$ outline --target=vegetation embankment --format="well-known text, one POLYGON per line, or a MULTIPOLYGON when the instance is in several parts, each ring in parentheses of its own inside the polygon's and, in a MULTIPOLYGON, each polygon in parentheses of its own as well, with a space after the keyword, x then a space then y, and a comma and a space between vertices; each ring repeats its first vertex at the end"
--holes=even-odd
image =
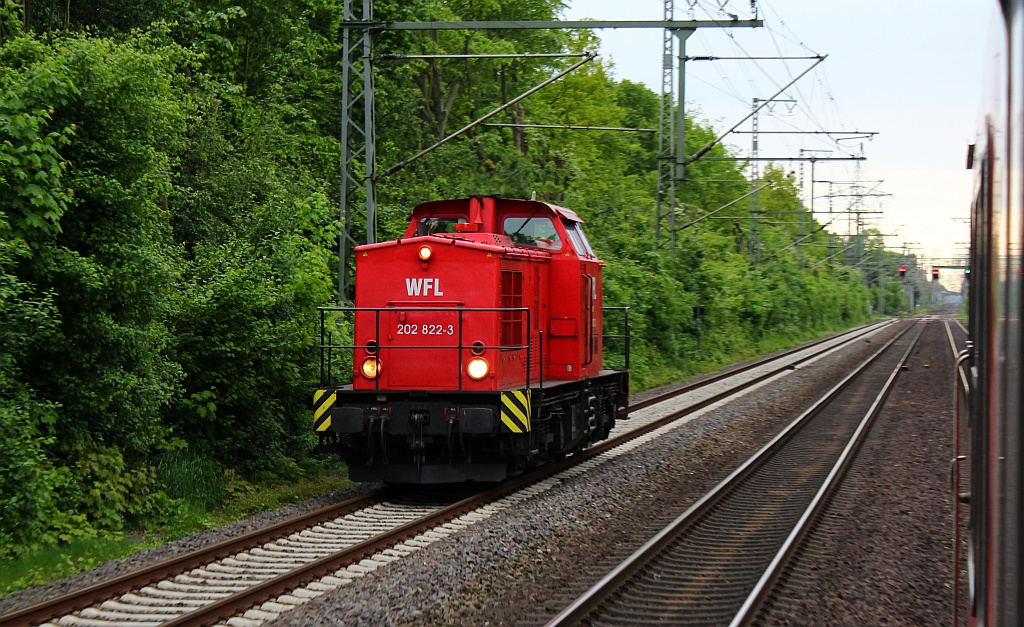
MULTIPOLYGON (((10 560, 77 541, 139 531, 174 533, 208 523, 242 486, 295 484, 332 470, 330 461, 311 456, 309 396, 317 381, 315 307, 336 300, 342 33, 341 0, 252 0, 236 5, 196 0, 87 4, 0 0, 0 559, 10 560), (180 489, 182 475, 208 478, 209 489, 180 489)), ((658 142, 651 134, 479 127, 379 184, 379 238, 397 236, 411 207, 422 200, 493 193, 553 201, 578 210, 606 267, 606 304, 632 307, 634 383, 646 387, 760 351, 866 321, 877 298, 861 270, 827 261, 839 245, 801 206, 792 174, 769 167, 760 206, 765 216, 786 215, 791 226, 761 226, 759 263, 751 261, 745 202, 676 234, 673 247, 664 229, 654 241, 658 142), (788 247, 800 233, 812 233, 800 246, 788 247)), ((377 65, 378 163, 394 164, 570 64, 571 60, 484 58, 383 61, 377 65)), ((503 113, 496 122, 655 128, 660 98, 645 87, 610 77, 606 66, 594 61, 503 113)), ((597 47, 591 33, 449 31, 431 35, 385 32, 375 41, 379 51, 414 53, 580 52, 597 47)), ((557 0, 442 2, 435 0, 377 0, 374 17, 384 20, 553 19, 561 6, 557 0)), ((695 162, 677 208, 677 225, 718 208, 750 190, 741 163, 695 162)), ((709 124, 687 119, 690 152, 716 136, 709 124)), ((886 309, 900 307, 900 293, 885 293, 886 309)))

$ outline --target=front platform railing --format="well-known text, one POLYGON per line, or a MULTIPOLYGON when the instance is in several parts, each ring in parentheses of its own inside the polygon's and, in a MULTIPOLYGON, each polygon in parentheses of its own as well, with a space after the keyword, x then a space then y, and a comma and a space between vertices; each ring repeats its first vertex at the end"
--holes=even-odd
MULTIPOLYGON (((361 349, 371 356, 378 356, 383 363, 385 353, 413 350, 455 351, 458 380, 458 390, 463 390, 468 376, 465 372, 467 353, 481 353, 494 350, 525 353, 525 387, 542 386, 542 357, 537 357, 537 367, 533 368, 534 355, 543 356, 543 333, 537 333, 536 351, 532 350, 534 343, 530 333, 531 315, 529 308, 412 307, 361 308, 355 307, 319 307, 320 321, 320 357, 321 385, 326 387, 348 383, 354 368, 353 354, 356 349, 361 349), (420 315, 454 313, 458 319, 451 334, 455 342, 398 344, 382 341, 381 315, 404 314, 420 315), (496 322, 518 324, 521 328, 512 336, 525 339, 525 343, 490 345, 466 342, 465 335, 466 316, 478 314, 497 314, 496 322), (353 338, 354 319, 359 313, 372 314, 374 327, 373 338, 357 345, 353 338), (335 342, 335 334, 343 336, 335 342)), ((380 389, 381 375, 374 379, 376 389, 380 389)), ((420 337, 443 337, 436 335, 423 335, 420 337)), ((481 326, 477 320, 474 325, 481 326)))
MULTIPOLYGON (((456 351, 455 366, 458 370, 458 390, 463 390, 467 377, 465 370, 467 353, 498 350, 505 352, 524 352, 526 389, 543 388, 544 332, 532 332, 530 308, 407 307, 367 308, 332 306, 318 308, 320 323, 319 357, 321 387, 328 387, 350 383, 354 368, 354 353, 359 348, 371 356, 380 356, 382 363, 384 353, 411 350, 427 350, 456 351), (382 342, 381 315, 398 313, 431 314, 455 313, 458 321, 452 334, 454 341, 447 343, 429 343, 398 344, 382 342), (520 342, 495 345, 467 344, 465 336, 466 315, 495 313, 495 326, 519 325, 518 332, 506 334, 520 342), (374 327, 372 338, 360 344, 354 342, 355 317, 360 314, 372 314, 374 327)), ((630 332, 629 307, 603 307, 605 326, 609 326, 608 313, 621 312, 621 320, 614 323, 614 333, 602 333, 605 361, 620 362, 611 364, 614 369, 629 370, 630 332)), ((381 376, 375 379, 375 389, 380 389, 381 376)))

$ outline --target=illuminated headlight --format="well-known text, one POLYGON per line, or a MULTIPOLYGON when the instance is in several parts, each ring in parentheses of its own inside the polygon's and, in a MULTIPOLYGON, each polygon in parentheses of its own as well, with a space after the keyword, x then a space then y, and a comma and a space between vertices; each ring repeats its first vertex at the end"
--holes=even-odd
POLYGON ((380 376, 381 368, 380 361, 375 357, 368 357, 363 362, 361 368, 361 372, 363 376, 369 379, 375 379, 380 376))
POLYGON ((424 245, 419 248, 418 252, 418 256, 421 260, 425 262, 429 260, 432 256, 432 249, 428 246, 424 245))
POLYGON ((486 377, 489 372, 489 365, 485 359, 477 357, 470 360, 467 365, 466 370, 469 377, 474 380, 480 380, 486 377))

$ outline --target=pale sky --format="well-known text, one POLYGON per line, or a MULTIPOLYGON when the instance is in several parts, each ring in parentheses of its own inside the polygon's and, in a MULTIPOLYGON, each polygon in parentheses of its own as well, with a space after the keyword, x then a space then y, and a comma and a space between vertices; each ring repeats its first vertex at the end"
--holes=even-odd
MULTIPOLYGON (((792 112, 781 102, 772 114, 761 109, 759 130, 877 131, 875 138, 835 142, 821 135, 760 135, 759 154, 768 157, 797 157, 802 149, 834 151, 813 153, 822 157, 864 153, 865 161, 817 162, 814 178, 819 181, 862 181, 863 188, 890 195, 865 198, 863 208, 882 211, 883 215, 865 216, 873 226, 896 237, 886 238, 889 249, 902 250, 905 244, 923 258, 962 256, 970 236, 967 223, 973 179, 965 166, 968 145, 974 142, 985 72, 983 67, 997 2, 857 0, 758 0, 758 17, 766 22, 764 28, 700 29, 686 41, 689 56, 829 56, 779 98, 798 100, 792 112)), ((768 98, 814 61, 795 60, 689 61, 686 65, 686 106, 723 132, 750 111, 753 98, 768 98)), ((646 29, 594 31, 602 40, 601 59, 614 64, 614 77, 640 82, 660 92, 662 31, 646 29)), ((661 0, 570 0, 562 19, 661 20, 664 6, 661 0)), ((675 19, 727 19, 719 7, 743 20, 752 19, 749 0, 675 0, 675 19)), ((819 222, 828 220, 830 184, 816 183, 814 206, 819 222)), ((832 206, 838 211, 849 207, 850 185, 831 184, 832 206)), ((751 148, 751 134, 732 135, 725 141, 747 156, 751 148)), ((804 166, 805 203, 809 203, 810 166, 804 166)), ((832 224, 839 233, 847 229, 844 218, 832 224)), ((800 175, 800 164, 794 161, 786 167, 800 175)), ((749 120, 739 130, 751 130, 749 120)))

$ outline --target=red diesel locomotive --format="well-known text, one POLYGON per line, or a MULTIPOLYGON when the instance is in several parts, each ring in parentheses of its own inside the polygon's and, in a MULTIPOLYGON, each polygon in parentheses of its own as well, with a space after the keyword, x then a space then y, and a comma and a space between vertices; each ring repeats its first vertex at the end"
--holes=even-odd
POLYGON ((603 266, 582 231, 582 219, 568 209, 533 200, 475 197, 422 203, 414 209, 407 232, 401 239, 356 247, 356 307, 321 307, 321 346, 322 384, 314 396, 314 426, 322 450, 339 452, 347 462, 352 480, 403 483, 444 483, 468 481, 498 481, 606 438, 616 420, 628 417, 628 309, 614 307, 622 316, 622 334, 616 335, 625 353, 624 370, 603 370, 604 345, 601 270, 603 266), (335 345, 327 329, 352 319, 352 345, 335 345), (352 354, 352 384, 333 382, 334 364, 352 354))

